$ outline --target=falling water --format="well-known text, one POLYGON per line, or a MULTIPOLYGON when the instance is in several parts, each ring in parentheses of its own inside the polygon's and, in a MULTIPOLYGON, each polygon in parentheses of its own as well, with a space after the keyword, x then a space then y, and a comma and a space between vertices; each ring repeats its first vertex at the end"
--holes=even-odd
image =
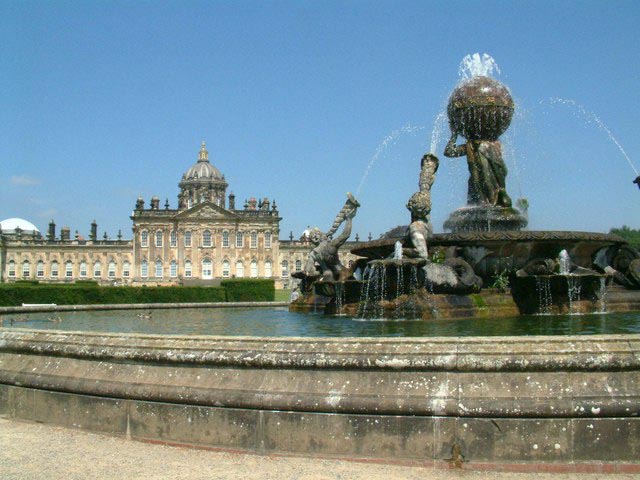
POLYGON ((580 302, 581 292, 581 281, 579 276, 569 275, 567 276, 568 288, 569 311, 569 315, 576 315, 580 313, 574 310, 574 302, 580 302))
POLYGON ((367 281, 367 285, 361 298, 360 305, 358 312, 358 317, 362 319, 367 318, 373 318, 378 319, 383 317, 383 311, 382 302, 386 297, 386 267, 381 263, 375 261, 371 267, 367 281), (372 310, 372 315, 369 315, 369 310, 372 310))
POLYGON ((335 282, 336 308, 336 315, 342 315, 342 308, 344 304, 344 291, 343 284, 339 282, 337 282, 336 284, 335 282))
POLYGON ((418 287, 418 269, 417 265, 413 264, 410 271, 410 277, 409 281, 408 292, 410 300, 410 310, 409 314, 410 318, 414 318, 418 317, 418 312, 415 301, 415 298, 418 287))
POLYGON ((607 313, 606 300, 607 289, 606 288, 606 277, 601 277, 600 280, 599 295, 598 293, 599 301, 599 310, 595 313, 607 313))
MULTIPOLYGON (((400 247, 400 258, 396 259, 397 261, 396 266, 396 292, 395 296, 396 300, 396 307, 393 316, 395 318, 402 318, 404 315, 404 305, 398 300, 404 293, 404 271, 403 266, 401 260, 402 251, 400 247)), ((397 247, 400 242, 396 242, 396 254, 397 252, 397 247)))
POLYGON ((431 135, 430 152, 435 153, 439 151, 439 145, 444 134, 448 131, 447 126, 447 114, 446 110, 441 110, 436 116, 434 120, 434 124, 433 129, 431 135))
POLYGON ((538 293, 539 307, 538 314, 543 315, 548 315, 552 313, 551 309, 552 305, 551 282, 550 277, 546 276, 536 277, 536 288, 538 293))
POLYGON ((363 319, 365 318, 370 296, 370 287, 372 283, 371 278, 373 274, 373 269, 371 266, 367 266, 363 274, 363 278, 366 282, 366 287, 361 289, 361 296, 359 304, 358 312, 357 317, 363 319))
POLYGON ((391 146, 395 144, 400 136, 404 134, 414 133, 421 130, 424 130, 425 126, 415 126, 408 124, 398 129, 393 131, 380 143, 365 170, 359 184, 355 194, 355 198, 359 198, 361 191, 368 176, 372 168, 378 159, 391 146))
POLYGON ((638 170, 622 146, 610 130, 595 113, 587 110, 584 107, 573 100, 569 99, 555 98, 549 98, 551 105, 560 104, 572 107, 577 114, 584 119, 586 119, 588 123, 594 123, 598 128, 606 133, 610 141, 612 141, 617 147, 629 165, 635 173, 635 175, 640 175, 638 170))

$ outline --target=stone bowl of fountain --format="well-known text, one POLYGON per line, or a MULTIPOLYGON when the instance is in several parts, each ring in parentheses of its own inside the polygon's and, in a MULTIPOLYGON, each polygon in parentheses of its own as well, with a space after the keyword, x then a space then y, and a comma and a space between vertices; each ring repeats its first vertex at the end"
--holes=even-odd
POLYGON ((475 76, 463 82, 454 89, 449 99, 447 111, 449 119, 451 131, 463 136, 469 140, 495 140, 506 131, 510 124, 514 110, 514 103, 509 90, 506 86, 496 80, 486 76, 475 76))

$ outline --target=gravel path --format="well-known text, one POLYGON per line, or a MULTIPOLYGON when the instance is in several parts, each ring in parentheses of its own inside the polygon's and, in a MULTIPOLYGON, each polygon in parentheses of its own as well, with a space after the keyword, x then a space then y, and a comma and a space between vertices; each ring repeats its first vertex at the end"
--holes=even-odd
POLYGON ((143 479, 230 479, 267 479, 326 480, 335 479, 354 480, 425 479, 446 480, 454 478, 475 479, 570 479, 593 480, 599 478, 632 479, 640 477, 632 475, 564 474, 559 475, 528 473, 524 474, 436 470, 426 468, 293 457, 277 457, 219 452, 154 445, 47 425, 18 422, 0 417, 0 476, 2 480, 31 479, 120 479, 124 480, 143 479))

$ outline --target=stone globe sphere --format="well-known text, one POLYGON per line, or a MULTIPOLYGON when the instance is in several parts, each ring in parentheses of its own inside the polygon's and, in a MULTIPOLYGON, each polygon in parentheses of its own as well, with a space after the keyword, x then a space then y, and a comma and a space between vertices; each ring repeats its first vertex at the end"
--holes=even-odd
POLYGON ((469 140, 483 140, 494 141, 507 130, 510 124, 514 110, 514 103, 511 95, 507 87, 493 78, 482 76, 475 76, 457 86, 453 91, 449 99, 447 110, 451 131, 463 136, 469 140))

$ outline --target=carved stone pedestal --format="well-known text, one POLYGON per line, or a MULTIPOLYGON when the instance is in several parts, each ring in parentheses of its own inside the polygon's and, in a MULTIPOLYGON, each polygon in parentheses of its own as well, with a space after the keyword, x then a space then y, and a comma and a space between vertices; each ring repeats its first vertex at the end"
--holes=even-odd
POLYGON ((453 233, 464 232, 516 231, 518 231, 527 226, 527 220, 518 210, 508 207, 478 206, 467 206, 454 210, 444 224, 444 229, 453 233))

